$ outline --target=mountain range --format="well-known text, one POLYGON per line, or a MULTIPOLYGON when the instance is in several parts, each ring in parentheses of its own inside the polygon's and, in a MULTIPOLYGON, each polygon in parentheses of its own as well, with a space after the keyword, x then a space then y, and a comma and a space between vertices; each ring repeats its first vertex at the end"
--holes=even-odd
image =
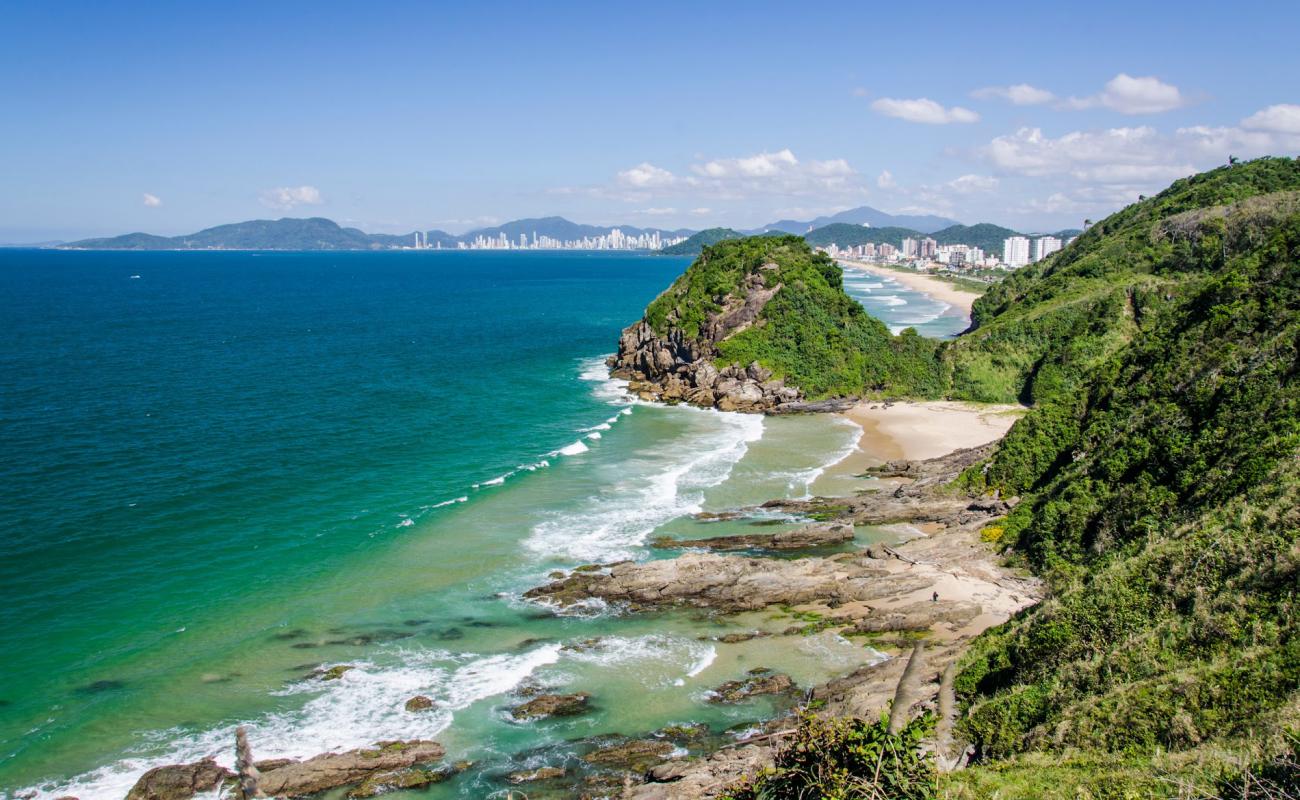
MULTIPOLYGON (((746 232, 723 227, 700 231, 619 225, 592 225, 576 223, 559 216, 516 220, 455 235, 438 229, 418 232, 429 246, 447 248, 474 242, 477 238, 496 239, 503 235, 512 242, 536 236, 571 241, 607 235, 616 228, 631 237, 656 233, 662 238, 691 237, 660 252, 673 255, 698 255, 702 246, 726 239, 758 234, 796 233, 815 245, 852 246, 868 242, 897 244, 905 237, 931 235, 941 244, 964 243, 995 251, 1015 231, 986 223, 968 226, 934 215, 892 215, 864 206, 807 221, 781 220, 746 232)), ((344 227, 323 217, 247 221, 222 225, 179 236, 163 236, 140 232, 54 244, 69 249, 182 250, 228 249, 255 250, 379 250, 412 246, 417 232, 402 234, 369 233, 353 227, 344 227)), ((1069 236, 1078 231, 1062 231, 1069 236)))

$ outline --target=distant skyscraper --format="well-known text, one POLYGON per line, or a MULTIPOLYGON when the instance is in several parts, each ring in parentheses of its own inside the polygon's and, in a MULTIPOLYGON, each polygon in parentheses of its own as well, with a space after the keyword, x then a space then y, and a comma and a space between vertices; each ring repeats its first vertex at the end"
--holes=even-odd
POLYGON ((1028 238, 1021 236, 1013 236, 1004 240, 1003 262, 1012 267, 1019 267, 1029 263, 1030 243, 1028 238))
POLYGON ((903 258, 912 258, 917 256, 918 250, 918 241, 912 238, 905 238, 902 242, 901 254, 903 258))
POLYGON ((1033 253, 1032 260, 1036 262, 1061 249, 1062 243, 1060 239, 1052 236, 1044 236, 1034 240, 1033 245, 1033 253))
POLYGON ((921 258, 933 259, 937 252, 937 241, 932 238, 925 238, 918 243, 917 248, 918 250, 917 255, 921 258))

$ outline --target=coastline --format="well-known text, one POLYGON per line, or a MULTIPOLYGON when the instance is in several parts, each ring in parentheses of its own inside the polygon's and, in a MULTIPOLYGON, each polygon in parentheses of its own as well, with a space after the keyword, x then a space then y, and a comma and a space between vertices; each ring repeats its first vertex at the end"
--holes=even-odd
POLYGON ((924 460, 939 457, 958 449, 978 447, 1000 439, 1027 409, 1017 405, 978 404, 954 401, 885 402, 865 400, 840 414, 860 426, 862 430, 857 452, 849 457, 859 469, 873 467, 895 460, 924 460))
POLYGON ((974 301, 981 295, 959 288, 954 285, 925 274, 893 270, 870 263, 844 259, 837 259, 843 266, 857 270, 892 279, 908 287, 949 304, 969 314, 974 301))

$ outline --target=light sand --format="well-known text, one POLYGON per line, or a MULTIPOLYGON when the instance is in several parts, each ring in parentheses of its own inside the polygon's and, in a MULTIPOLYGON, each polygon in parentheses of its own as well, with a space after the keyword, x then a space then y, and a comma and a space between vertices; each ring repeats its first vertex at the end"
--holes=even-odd
POLYGON ((841 260, 843 266, 890 278, 910 288, 959 308, 969 313, 973 303, 980 295, 974 292, 959 288, 953 284, 923 273, 895 270, 866 262, 841 260))
POLYGON ((1027 409, 1017 405, 986 405, 949 401, 897 402, 890 404, 864 401, 845 412, 845 416, 864 428, 858 448, 867 465, 898 459, 921 460, 945 455, 957 449, 979 446, 999 439, 1027 409))

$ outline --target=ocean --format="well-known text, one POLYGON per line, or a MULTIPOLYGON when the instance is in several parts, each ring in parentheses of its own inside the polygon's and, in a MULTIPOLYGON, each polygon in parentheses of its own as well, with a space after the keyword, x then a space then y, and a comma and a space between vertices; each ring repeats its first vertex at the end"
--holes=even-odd
MULTIPOLYGON (((478 798, 503 790, 503 772, 572 758, 575 739, 699 720, 718 730, 743 728, 771 711, 762 699, 734 707, 704 703, 709 689, 756 666, 778 667, 806 686, 879 656, 860 643, 821 633, 779 648, 764 639, 724 645, 718 633, 790 624, 769 613, 721 622, 689 613, 627 617, 594 607, 560 615, 520 599, 553 571, 589 562, 666 557, 646 546, 654 535, 704 536, 790 522, 778 519, 701 523, 692 514, 845 488, 835 466, 856 444, 858 428, 835 417, 766 418, 633 402, 602 367, 620 332, 685 267, 688 259, 597 252, 151 253, 0 250, 0 602, 0 796, 122 798, 145 768, 215 755, 229 763, 234 726, 246 722, 257 758, 300 757, 392 739, 433 738, 476 767, 422 796, 478 798), (594 696, 590 715, 520 724, 509 717, 513 691, 528 682, 594 696), (433 698, 436 708, 413 715, 401 707, 417 693, 433 698), (320 680, 321 668, 352 666, 339 680, 320 680)), ((947 307, 889 281, 851 275, 845 287, 886 323, 944 337, 966 327, 947 307)), ((863 540, 890 535, 864 528, 863 540)))

